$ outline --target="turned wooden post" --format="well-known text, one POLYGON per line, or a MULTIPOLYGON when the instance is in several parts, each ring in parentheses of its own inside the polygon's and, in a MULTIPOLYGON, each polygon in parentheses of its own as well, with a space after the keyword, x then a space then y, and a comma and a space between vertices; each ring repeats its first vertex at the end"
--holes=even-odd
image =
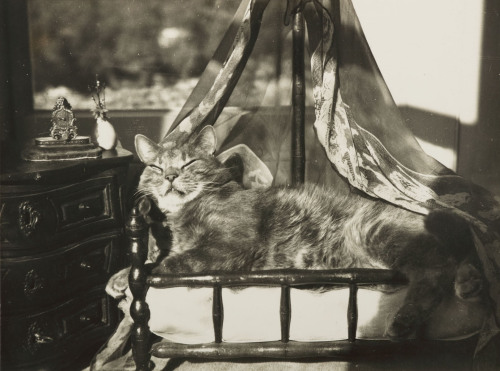
POLYGON ((214 329, 214 335, 215 343, 222 343, 223 318, 223 308, 222 291, 222 287, 219 285, 215 285, 213 288, 213 306, 212 313, 214 329))
POLYGON ((145 266, 148 251, 147 244, 147 238, 148 228, 143 218, 139 213, 138 208, 134 206, 126 226, 126 230, 129 244, 131 264, 131 268, 129 276, 129 286, 133 296, 133 300, 130 309, 130 313, 134 323, 132 334, 132 351, 137 371, 144 371, 149 370, 150 354, 150 333, 148 323, 150 316, 149 307, 145 299, 147 291, 146 281, 147 273, 145 266))
POLYGON ((291 311, 290 290, 290 286, 284 284, 281 288, 280 309, 280 314, 281 336, 281 342, 285 343, 289 342, 290 333, 291 311))
POLYGON ((348 320, 348 341, 353 343, 356 339, 357 327, 358 317, 357 294, 358 286, 354 283, 349 284, 349 293, 348 310, 347 314, 348 320))
POLYGON ((293 76, 292 95, 292 105, 293 109, 292 114, 292 147, 291 151, 292 181, 292 186, 297 186, 303 184, 305 180, 305 81, 304 58, 304 47, 305 33, 304 18, 302 12, 297 12, 293 17, 292 35, 293 43, 293 48, 292 71, 293 76))

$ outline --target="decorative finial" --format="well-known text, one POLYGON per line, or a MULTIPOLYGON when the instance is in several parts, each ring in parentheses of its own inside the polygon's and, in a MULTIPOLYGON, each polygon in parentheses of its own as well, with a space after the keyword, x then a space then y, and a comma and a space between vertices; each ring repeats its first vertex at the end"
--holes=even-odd
POLYGON ((53 108, 54 111, 61 109, 59 108, 64 108, 70 110, 72 109, 72 107, 65 97, 61 96, 59 97, 58 97, 55 104, 53 108))

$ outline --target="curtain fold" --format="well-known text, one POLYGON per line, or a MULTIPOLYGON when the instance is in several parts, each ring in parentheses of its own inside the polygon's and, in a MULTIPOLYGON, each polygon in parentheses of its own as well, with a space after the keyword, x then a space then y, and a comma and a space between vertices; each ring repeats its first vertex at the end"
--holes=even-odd
POLYGON ((242 0, 236 12, 233 17, 232 21, 225 33, 220 43, 215 51, 204 72, 202 75, 170 127, 169 132, 175 129, 192 111, 202 100, 213 83, 221 67, 229 53, 234 41, 236 35, 240 27, 243 18, 247 12, 248 6, 251 0, 242 0))
POLYGON ((425 214, 434 209, 445 208, 453 211, 468 220, 474 232, 476 247, 488 284, 489 293, 493 303, 492 315, 485 324, 477 349, 478 354, 488 342, 499 334, 500 310, 500 204, 490 192, 465 180, 424 152, 405 124, 373 57, 361 27, 351 0, 315 1, 316 14, 305 18, 309 28, 321 28, 309 33, 311 38, 320 34, 320 39, 311 39, 310 43, 315 46, 311 61, 316 118, 314 125, 318 138, 333 166, 353 186, 372 196, 380 198, 415 212, 425 214))
MULTIPOLYGON (((182 141, 194 131, 206 125, 213 125, 222 111, 242 73, 253 49, 259 33, 263 13, 270 0, 250 0, 246 8, 241 24, 235 36, 231 47, 231 51, 223 63, 211 86, 198 104, 197 103, 205 86, 199 83, 176 119, 169 134, 161 142, 182 141)), ((207 68, 200 80, 205 83, 213 73, 213 68, 207 68)), ((230 29, 224 39, 225 45, 232 34, 230 29)))

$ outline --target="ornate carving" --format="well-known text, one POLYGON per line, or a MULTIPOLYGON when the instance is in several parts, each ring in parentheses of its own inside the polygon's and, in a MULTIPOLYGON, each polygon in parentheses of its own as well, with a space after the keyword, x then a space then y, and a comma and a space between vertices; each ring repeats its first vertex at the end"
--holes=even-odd
POLYGON ((71 106, 67 100, 63 97, 59 97, 57 100, 52 113, 52 119, 51 117, 52 126, 50 130, 51 137, 57 140, 69 141, 77 136, 77 128, 74 124, 75 119, 73 111, 71 106))
POLYGON ((41 219, 41 215, 39 211, 35 209, 33 205, 28 201, 24 201, 26 202, 21 203, 19 207, 19 219, 18 217, 19 228, 23 234, 27 237, 29 237, 35 232, 38 225, 41 219))
POLYGON ((37 274, 35 270, 31 270, 26 274, 24 282, 24 292, 26 296, 30 296, 44 288, 45 283, 45 279, 42 278, 37 274))
POLYGON ((40 325, 36 321, 29 326, 27 336, 25 347, 31 354, 35 354, 36 351, 44 344, 50 344, 55 340, 51 337, 43 335, 40 325))

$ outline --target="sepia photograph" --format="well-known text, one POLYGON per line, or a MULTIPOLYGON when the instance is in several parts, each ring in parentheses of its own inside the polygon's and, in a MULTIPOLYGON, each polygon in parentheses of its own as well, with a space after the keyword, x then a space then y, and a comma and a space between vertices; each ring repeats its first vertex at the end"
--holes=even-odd
POLYGON ((500 2, 490 0, 0 0, 0 357, 2 370, 51 371, 323 371, 328 370, 479 371, 500 370, 500 2))

